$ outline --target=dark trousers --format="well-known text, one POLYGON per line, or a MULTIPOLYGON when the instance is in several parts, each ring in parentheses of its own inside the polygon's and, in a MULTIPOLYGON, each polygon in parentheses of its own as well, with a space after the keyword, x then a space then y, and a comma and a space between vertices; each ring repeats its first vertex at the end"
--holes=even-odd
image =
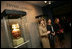
POLYGON ((52 48, 56 47, 55 46, 54 37, 53 35, 49 35, 49 38, 48 36, 49 40, 51 49, 52 48))
POLYGON ((62 42, 63 39, 64 41, 64 33, 57 34, 58 37, 60 42, 62 42))

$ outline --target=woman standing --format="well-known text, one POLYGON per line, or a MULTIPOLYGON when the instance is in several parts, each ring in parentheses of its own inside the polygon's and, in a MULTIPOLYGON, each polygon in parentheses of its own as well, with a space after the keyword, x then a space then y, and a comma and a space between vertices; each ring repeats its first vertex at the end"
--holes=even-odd
POLYGON ((59 22, 59 18, 57 18, 56 17, 55 22, 54 28, 56 33, 57 38, 55 39, 59 39, 56 41, 59 41, 61 48, 63 46, 64 47, 63 43, 64 37, 64 32, 62 27, 59 22))
POLYGON ((50 44, 50 47, 53 48, 55 47, 54 38, 55 34, 52 23, 51 24, 51 19, 48 19, 47 24, 47 31, 51 31, 50 32, 48 35, 49 40, 50 44))
POLYGON ((39 26, 40 36, 43 47, 44 48, 50 48, 50 46, 48 36, 49 32, 47 32, 45 20, 43 18, 40 22, 39 26))

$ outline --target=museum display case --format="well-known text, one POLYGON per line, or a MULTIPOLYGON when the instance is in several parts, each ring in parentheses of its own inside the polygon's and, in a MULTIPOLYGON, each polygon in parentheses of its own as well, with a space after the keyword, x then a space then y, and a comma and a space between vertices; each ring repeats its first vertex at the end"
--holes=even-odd
POLYGON ((0 24, 5 26, 3 26, 5 30, 5 31, 6 32, 2 33, 6 35, 3 37, 6 37, 6 40, 8 44, 7 43, 8 47, 6 48, 21 48, 22 47, 23 48, 27 48, 27 45, 25 44, 29 43, 29 39, 27 40, 25 40, 26 35, 25 37, 24 35, 24 31, 22 29, 21 21, 22 19, 21 18, 26 15, 26 12, 22 11, 14 10, 9 10, 5 9, 1 14, 2 14, 1 17, 3 21, 3 24, 0 24))

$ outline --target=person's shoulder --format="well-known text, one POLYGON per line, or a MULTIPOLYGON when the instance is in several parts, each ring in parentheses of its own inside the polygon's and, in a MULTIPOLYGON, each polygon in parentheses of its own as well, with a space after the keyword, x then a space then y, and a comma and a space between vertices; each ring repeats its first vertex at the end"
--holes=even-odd
POLYGON ((54 25, 59 25, 55 23, 54 25))
POLYGON ((47 26, 49 26, 48 24, 47 26))
POLYGON ((47 27, 50 27, 52 25, 47 25, 47 27))

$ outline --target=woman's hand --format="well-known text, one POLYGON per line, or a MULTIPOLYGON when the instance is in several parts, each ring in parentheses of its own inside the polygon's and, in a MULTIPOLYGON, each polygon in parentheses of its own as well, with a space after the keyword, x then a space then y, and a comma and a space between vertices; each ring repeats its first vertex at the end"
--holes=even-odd
POLYGON ((54 33, 50 33, 55 36, 55 32, 54 33))
POLYGON ((48 34, 50 34, 50 31, 47 31, 48 34))
POLYGON ((60 29, 60 32, 63 33, 63 29, 60 29))

